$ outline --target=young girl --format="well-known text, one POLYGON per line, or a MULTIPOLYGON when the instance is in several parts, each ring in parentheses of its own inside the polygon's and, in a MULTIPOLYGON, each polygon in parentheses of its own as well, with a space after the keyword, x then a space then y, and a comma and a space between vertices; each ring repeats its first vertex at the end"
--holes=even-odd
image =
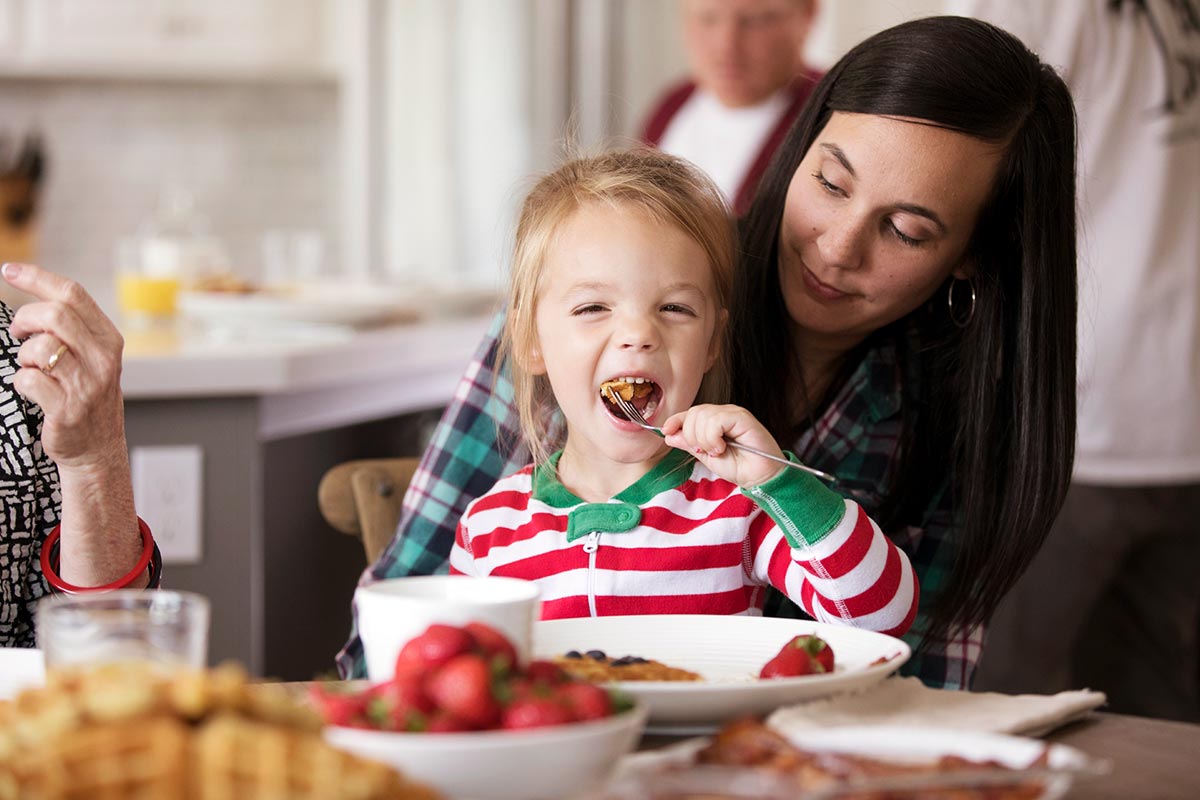
POLYGON ((459 525, 449 567, 455 574, 515 576, 540 583, 543 618, 654 613, 761 614, 765 586, 774 585, 820 621, 837 622, 899 635, 909 628, 917 609, 918 585, 909 561, 855 503, 834 493, 813 476, 726 445, 729 439, 781 456, 779 445, 747 410, 731 405, 692 405, 724 395, 723 340, 736 251, 733 225, 715 186, 685 162, 655 151, 635 150, 572 161, 541 180, 527 198, 519 221, 504 339, 526 440, 535 444, 535 464, 501 480, 468 507, 459 525), (650 423, 662 426, 665 440, 631 423, 603 394, 605 384, 623 388, 650 423), (563 449, 547 456, 547 422, 556 406, 567 421, 563 449))

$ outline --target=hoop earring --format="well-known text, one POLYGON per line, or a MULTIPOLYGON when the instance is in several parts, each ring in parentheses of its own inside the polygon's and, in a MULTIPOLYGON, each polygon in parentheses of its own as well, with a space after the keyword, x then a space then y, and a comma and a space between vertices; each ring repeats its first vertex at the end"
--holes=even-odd
POLYGON ((950 282, 948 286, 947 300, 948 308, 948 317, 955 326, 961 329, 968 327, 974 318, 977 297, 975 288, 972 280, 968 278, 963 280, 955 279, 950 282), (954 302, 955 286, 961 282, 966 282, 970 290, 970 305, 964 320, 955 316, 954 307, 954 302))

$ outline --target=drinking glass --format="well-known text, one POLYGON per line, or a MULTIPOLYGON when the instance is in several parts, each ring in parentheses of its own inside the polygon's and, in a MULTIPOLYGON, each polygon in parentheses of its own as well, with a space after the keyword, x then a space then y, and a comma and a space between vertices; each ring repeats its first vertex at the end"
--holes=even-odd
POLYGON ((137 327, 169 320, 176 314, 177 298, 181 285, 181 272, 176 259, 162 257, 173 255, 164 248, 155 246, 161 243, 134 238, 126 238, 118 241, 116 248, 116 273, 115 277, 118 307, 124 322, 137 327))
POLYGON ((194 593, 156 590, 118 590, 85 594, 52 596, 41 601, 36 610, 37 637, 47 669, 111 662, 146 661, 165 667, 203 668, 206 664, 210 610, 207 598, 194 593))

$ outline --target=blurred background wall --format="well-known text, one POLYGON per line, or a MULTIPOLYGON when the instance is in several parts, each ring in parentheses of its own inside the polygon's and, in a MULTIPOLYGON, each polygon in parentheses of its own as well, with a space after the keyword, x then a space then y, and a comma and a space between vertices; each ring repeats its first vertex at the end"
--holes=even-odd
MULTIPOLYGON (((503 276, 516 204, 531 174, 561 158, 564 140, 589 149, 631 136, 655 96, 687 70, 679 33, 679 0, 211 0, 0 0, 0 142, 37 133, 46 154, 30 257, 83 281, 111 312, 119 240, 153 227, 171 197, 191 202, 190 222, 219 238, 232 271, 250 281, 263 279, 263 234, 277 229, 314 231, 324 243, 323 274, 346 280, 389 279, 437 281, 449 285, 496 287, 503 276)), ((809 50, 811 63, 826 66, 860 38, 903 19, 940 10, 943 0, 824 0, 809 50)))

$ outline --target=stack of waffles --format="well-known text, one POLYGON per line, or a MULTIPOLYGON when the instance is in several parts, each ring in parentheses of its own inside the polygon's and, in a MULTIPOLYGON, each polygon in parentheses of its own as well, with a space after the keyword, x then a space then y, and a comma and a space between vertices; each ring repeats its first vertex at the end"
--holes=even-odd
POLYGON ((435 800, 437 793, 406 780, 391 768, 333 749, 321 739, 319 718, 280 685, 249 684, 242 669, 228 665, 210 671, 163 673, 146 664, 118 664, 83 671, 49 674, 45 688, 28 690, 0 706, 0 800, 112 800, 132 798, 168 800, 435 800))

